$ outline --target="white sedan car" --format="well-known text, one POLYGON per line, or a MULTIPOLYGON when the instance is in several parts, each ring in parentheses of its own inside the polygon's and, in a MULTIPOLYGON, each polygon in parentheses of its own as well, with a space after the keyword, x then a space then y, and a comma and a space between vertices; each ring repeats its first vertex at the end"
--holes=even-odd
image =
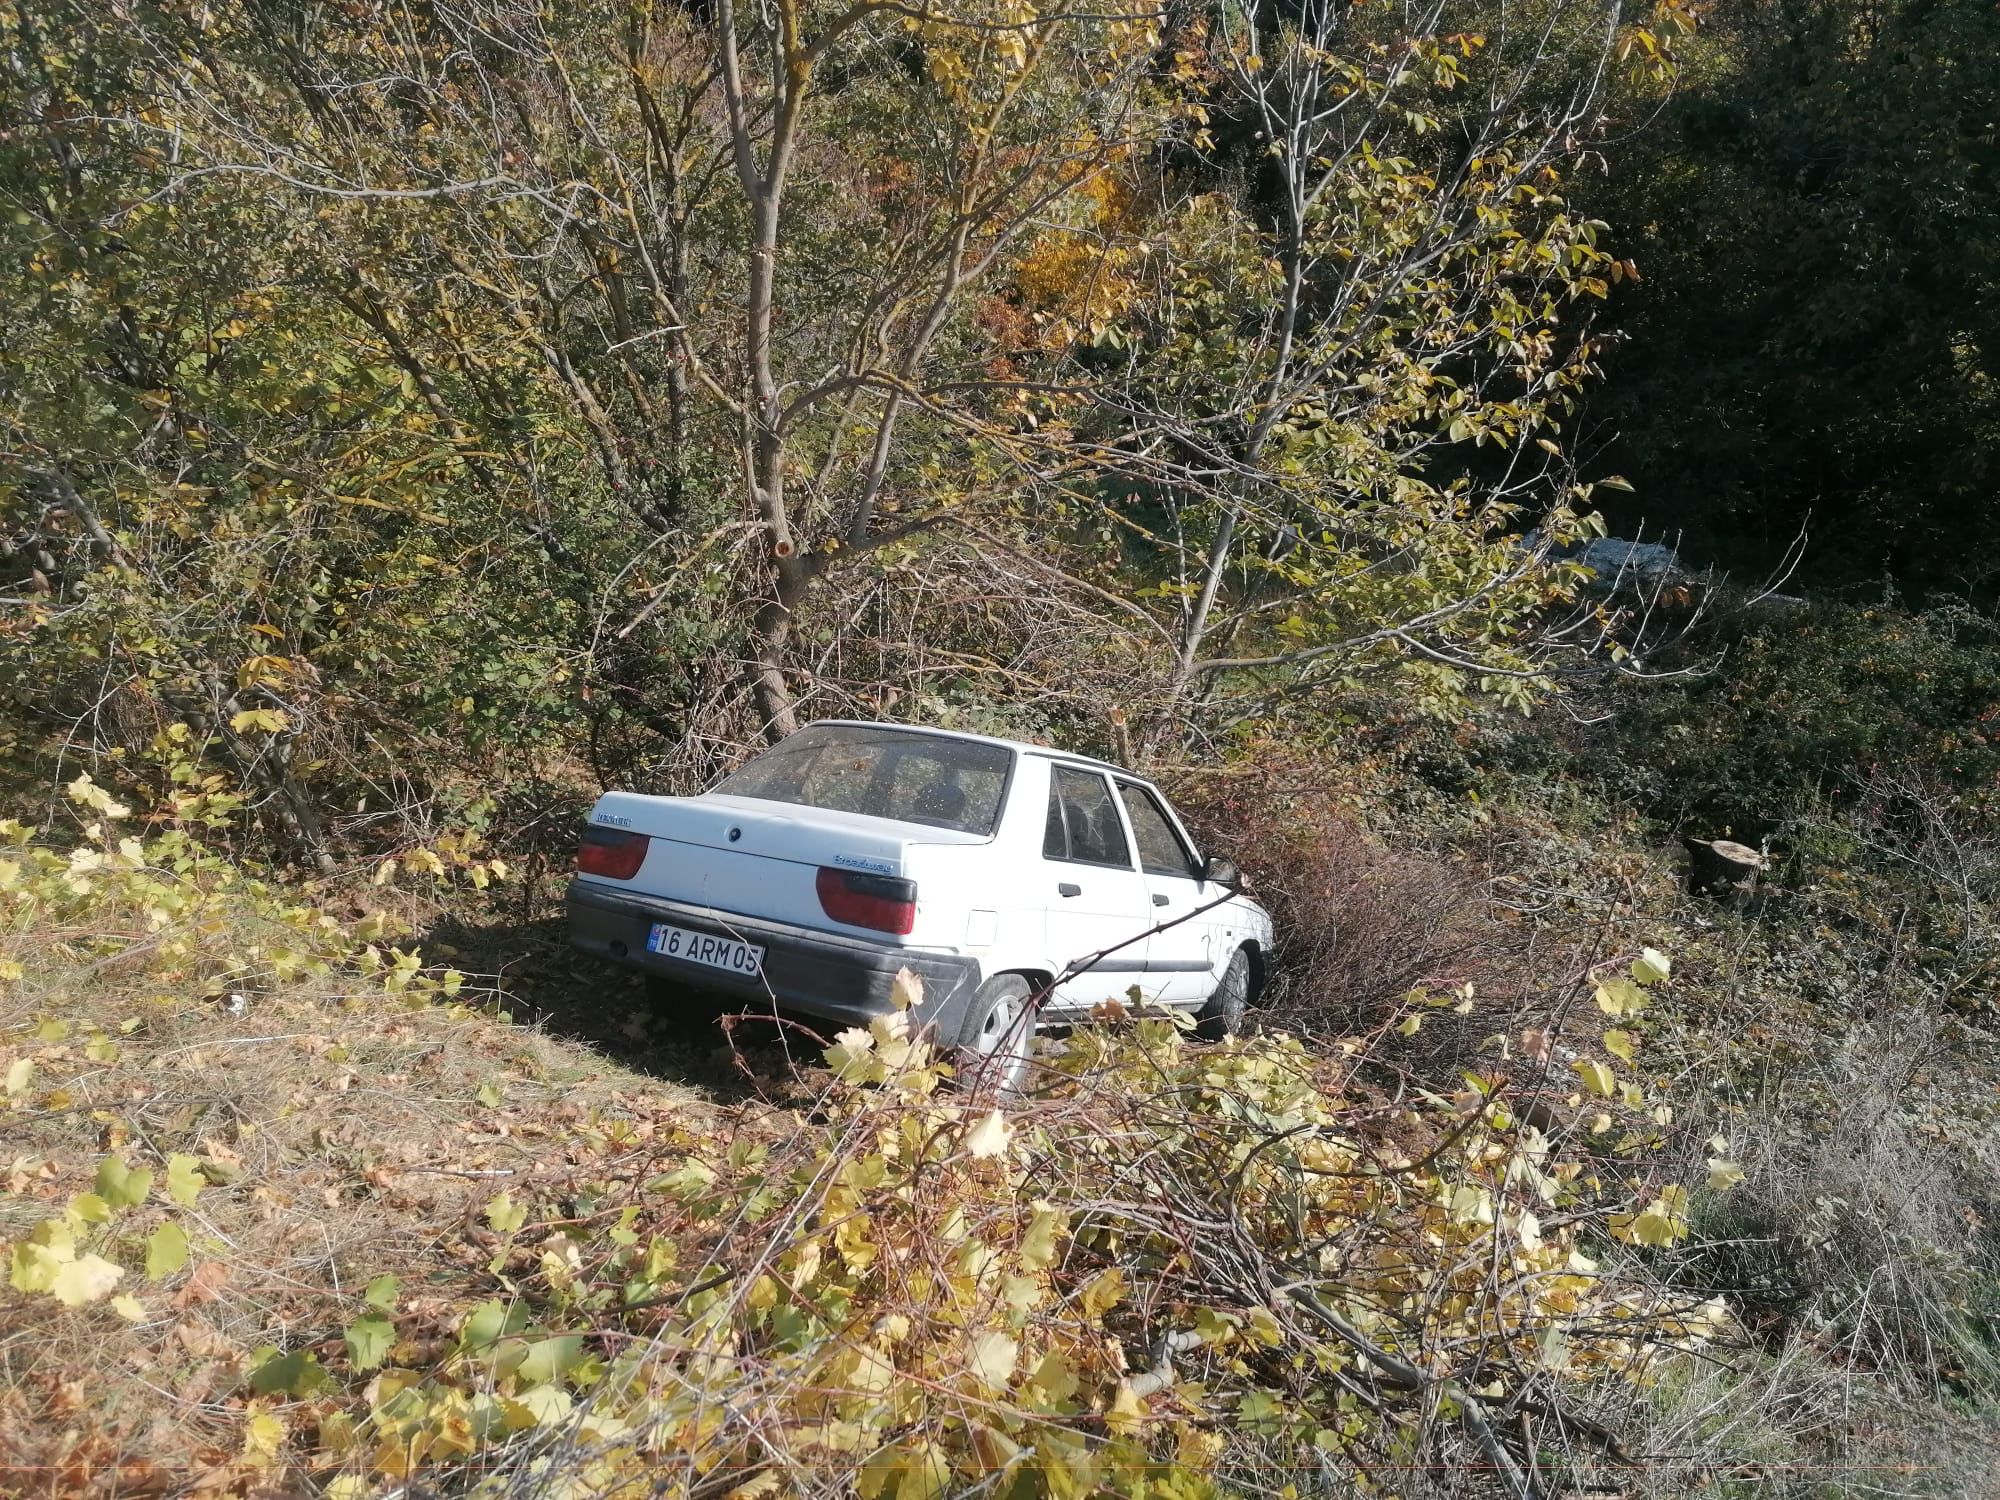
POLYGON ((917 1021, 939 1039, 983 1054, 1004 1085, 1019 1081, 1034 1022, 1073 1019, 1137 989, 1144 1000, 1195 1012, 1207 1036, 1232 1034, 1262 982, 1273 939, 1269 914, 1233 889, 1239 878, 1227 860, 1201 859, 1169 803, 1146 781, 1106 763, 1034 745, 913 726, 826 720, 801 729, 699 796, 679 799, 610 791, 593 807, 566 902, 575 946, 646 972, 662 1000, 688 986, 855 1025, 890 1010, 894 976, 907 966, 925 985, 917 1021))

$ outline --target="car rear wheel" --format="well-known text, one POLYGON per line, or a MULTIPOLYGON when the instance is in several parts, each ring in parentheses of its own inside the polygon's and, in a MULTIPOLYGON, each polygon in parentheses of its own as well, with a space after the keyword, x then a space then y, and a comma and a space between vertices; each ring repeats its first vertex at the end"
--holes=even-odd
POLYGON ((1248 951, 1239 947, 1232 957, 1215 989, 1197 1016, 1197 1034, 1206 1040, 1219 1041, 1240 1031, 1250 998, 1251 970, 1248 951))
POLYGON ((973 997, 959 1041, 961 1056, 957 1069, 957 1085, 964 1090, 1009 1097, 1024 1091, 1031 1069, 1035 1024, 1031 1009, 1032 988, 1021 974, 1000 974, 985 981, 973 997))

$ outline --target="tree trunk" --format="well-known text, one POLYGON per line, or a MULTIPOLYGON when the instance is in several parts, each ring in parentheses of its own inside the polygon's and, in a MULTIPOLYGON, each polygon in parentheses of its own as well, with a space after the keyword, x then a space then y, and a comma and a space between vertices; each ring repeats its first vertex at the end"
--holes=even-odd
POLYGON ((776 744, 798 728, 794 697, 784 675, 784 660, 794 621, 794 608, 802 588, 789 587, 785 572, 781 570, 775 597, 758 607, 752 626, 753 652, 748 684, 766 742, 776 744))
POLYGON ((1689 888, 1692 894, 1748 893, 1754 886, 1757 876, 1765 864, 1765 857, 1757 850, 1730 840, 1702 840, 1683 835, 1682 842, 1689 855, 1689 888))

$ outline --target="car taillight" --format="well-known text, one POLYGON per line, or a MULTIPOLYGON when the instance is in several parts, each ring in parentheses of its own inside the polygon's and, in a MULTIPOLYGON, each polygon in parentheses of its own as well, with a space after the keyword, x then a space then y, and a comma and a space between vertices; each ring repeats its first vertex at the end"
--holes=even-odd
POLYGON ((643 865, 649 842, 648 836, 641 834, 592 826, 585 829, 576 854, 576 871, 620 880, 630 880, 643 865))
POLYGON ((909 880, 821 866, 817 873, 816 890, 824 913, 839 922, 895 934, 908 934, 913 928, 916 903, 916 884, 909 880))

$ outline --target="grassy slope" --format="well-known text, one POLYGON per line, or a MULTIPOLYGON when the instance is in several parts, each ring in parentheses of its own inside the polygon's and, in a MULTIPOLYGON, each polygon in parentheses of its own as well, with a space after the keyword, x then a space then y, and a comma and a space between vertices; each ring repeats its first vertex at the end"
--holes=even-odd
MULTIPOLYGON (((142 1316, 130 1321, 103 1303, 72 1311, 47 1297, 8 1298, 0 1345, 0 1494, 134 1495, 260 1487, 267 1457, 249 1426, 245 1372, 271 1341, 333 1354, 375 1276, 399 1279, 405 1337, 445 1339, 468 1302, 502 1288, 481 1250, 498 1243, 481 1216, 498 1193, 526 1197, 588 1161, 598 1170, 670 1129, 729 1134, 787 1120, 754 1097, 750 1073, 707 1044, 665 1041, 638 1019, 636 990, 608 975, 570 970, 546 925, 505 940, 512 960, 539 955, 523 989, 589 996, 606 1048, 498 1020, 489 1008, 511 997, 469 985, 459 999, 486 1002, 490 1011, 396 992, 345 965, 282 983, 256 977, 260 948, 297 943, 298 934, 243 904, 216 910, 192 960, 164 972, 141 941, 106 962, 87 956, 139 933, 98 931, 45 913, 9 945, 24 973, 0 998, 0 1072, 27 1067, 0 1108, 0 1241, 17 1240, 94 1186, 94 1165, 106 1151, 137 1164, 190 1155, 208 1182, 184 1217, 170 1202, 160 1173, 144 1204, 124 1210, 113 1227, 142 1316), (163 1221, 187 1217, 196 1248, 188 1267, 149 1283, 142 1275, 143 1243, 163 1221)), ((284 1420, 300 1423, 311 1403, 289 1406, 284 1420)))

